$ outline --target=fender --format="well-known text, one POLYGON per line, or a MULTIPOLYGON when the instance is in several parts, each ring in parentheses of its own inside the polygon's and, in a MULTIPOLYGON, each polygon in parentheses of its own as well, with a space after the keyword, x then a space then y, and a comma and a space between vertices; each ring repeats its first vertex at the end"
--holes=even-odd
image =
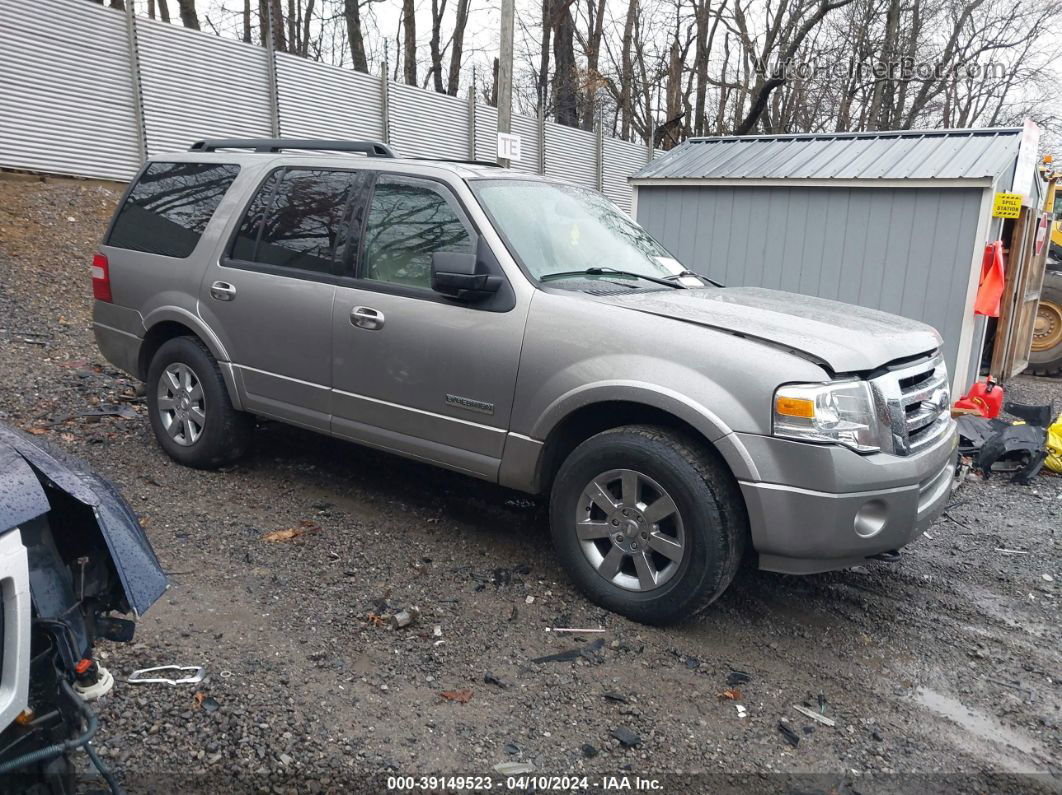
POLYGON ((575 411, 589 405, 617 401, 644 405, 667 413, 690 425, 718 450, 736 478, 756 480, 759 474, 751 457, 732 430, 715 412, 686 395, 660 385, 631 380, 611 380, 576 387, 553 401, 536 421, 529 436, 510 432, 503 458, 499 479, 502 484, 525 489, 537 479, 545 442, 562 421, 575 411))
POLYGON ((219 362, 230 362, 229 356, 221 342, 211 329, 205 324, 199 316, 177 306, 167 305, 152 310, 143 320, 145 332, 161 322, 168 321, 173 321, 188 327, 204 342, 214 357, 219 362))
POLYGON ((219 365, 231 402, 236 410, 243 411, 242 391, 239 386, 228 352, 217 336, 199 316, 183 308, 171 305, 165 305, 152 310, 143 320, 145 334, 160 323, 170 321, 178 323, 190 329, 206 346, 219 365))
POLYGON ((711 442, 732 432, 725 422, 707 407, 676 391, 656 384, 631 380, 611 380, 579 386, 556 398, 539 417, 532 429, 530 436, 535 439, 545 440, 563 418, 578 409, 591 404, 615 401, 623 401, 647 405, 670 413, 694 427, 711 442))

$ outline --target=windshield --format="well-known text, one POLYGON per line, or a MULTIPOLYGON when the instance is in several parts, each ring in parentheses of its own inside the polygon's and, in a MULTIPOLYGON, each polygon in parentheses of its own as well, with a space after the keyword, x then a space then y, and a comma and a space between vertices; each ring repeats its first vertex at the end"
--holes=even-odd
MULTIPOLYGON (((509 179, 488 179, 472 181, 473 190, 530 274, 537 280, 555 274, 571 274, 599 268, 658 278, 673 277, 686 271, 666 250, 601 194, 574 186, 529 180, 509 179)), ((617 278, 616 273, 594 273, 597 277, 617 278)))

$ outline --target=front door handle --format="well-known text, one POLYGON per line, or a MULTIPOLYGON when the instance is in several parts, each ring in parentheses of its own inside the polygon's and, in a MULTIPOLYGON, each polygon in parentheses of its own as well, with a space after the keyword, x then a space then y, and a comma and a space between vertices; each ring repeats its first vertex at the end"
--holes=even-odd
POLYGON ((378 330, 384 326, 385 319, 383 313, 371 308, 362 306, 356 306, 351 310, 350 317, 350 323, 356 327, 371 330, 378 330))
POLYGON ((210 288, 210 294, 215 299, 223 301, 232 301, 236 293, 236 289, 234 285, 223 281, 215 281, 210 288))

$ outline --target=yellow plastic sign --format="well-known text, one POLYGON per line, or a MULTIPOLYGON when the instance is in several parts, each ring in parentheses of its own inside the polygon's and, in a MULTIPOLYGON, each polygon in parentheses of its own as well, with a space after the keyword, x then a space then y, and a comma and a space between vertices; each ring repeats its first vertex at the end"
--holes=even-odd
POLYGON ((992 217, 999 218, 1019 218, 1022 204, 1022 195, 1018 193, 1013 193, 999 192, 994 195, 992 217))

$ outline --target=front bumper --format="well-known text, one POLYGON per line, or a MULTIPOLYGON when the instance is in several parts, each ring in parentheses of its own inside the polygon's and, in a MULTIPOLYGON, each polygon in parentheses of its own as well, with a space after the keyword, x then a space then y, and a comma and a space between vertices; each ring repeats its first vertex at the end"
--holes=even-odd
POLYGON ((742 440, 761 478, 739 481, 749 514, 753 546, 758 551, 760 569, 795 574, 808 574, 848 567, 878 553, 900 549, 920 535, 942 512, 952 491, 957 452, 957 438, 954 429, 918 455, 903 457, 881 454, 863 456, 837 445, 816 445, 762 436, 744 436, 742 440))

